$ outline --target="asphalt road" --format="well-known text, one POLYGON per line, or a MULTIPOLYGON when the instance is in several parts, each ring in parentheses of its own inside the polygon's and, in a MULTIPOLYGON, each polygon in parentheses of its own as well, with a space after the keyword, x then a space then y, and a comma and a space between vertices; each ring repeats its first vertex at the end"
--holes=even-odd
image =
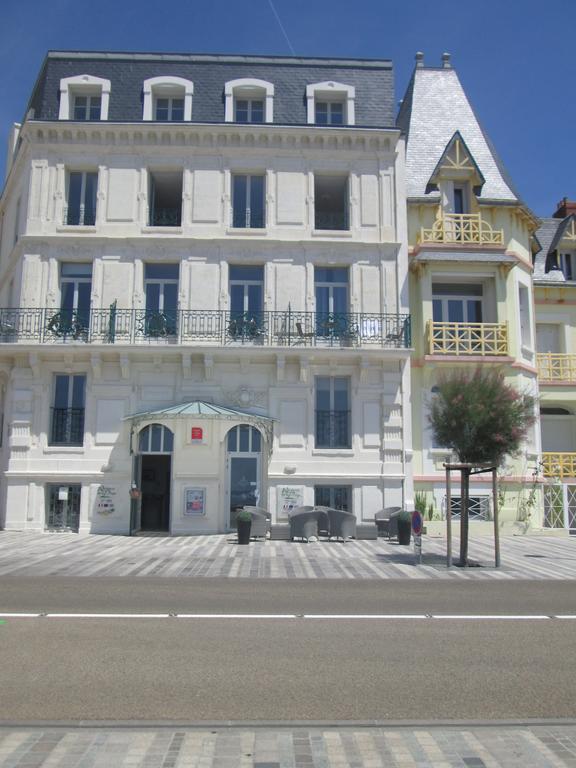
POLYGON ((153 721, 389 720, 571 718, 576 715, 576 675, 574 664, 576 621, 553 619, 475 619, 339 618, 336 614, 426 614, 523 615, 576 614, 576 591, 570 582, 515 582, 481 583, 330 582, 134 579, 0 579, 0 612, 122 613, 325 614, 324 618, 4 618, 0 628, 0 721, 148 720, 153 721))

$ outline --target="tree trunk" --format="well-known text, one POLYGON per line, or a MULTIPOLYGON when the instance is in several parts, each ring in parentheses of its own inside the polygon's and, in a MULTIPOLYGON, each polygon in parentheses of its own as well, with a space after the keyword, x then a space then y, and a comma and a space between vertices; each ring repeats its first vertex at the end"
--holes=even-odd
POLYGON ((461 494, 460 509, 461 525, 460 548, 460 567, 468 567, 468 550, 469 528, 469 482, 470 470, 464 467, 461 471, 461 494))

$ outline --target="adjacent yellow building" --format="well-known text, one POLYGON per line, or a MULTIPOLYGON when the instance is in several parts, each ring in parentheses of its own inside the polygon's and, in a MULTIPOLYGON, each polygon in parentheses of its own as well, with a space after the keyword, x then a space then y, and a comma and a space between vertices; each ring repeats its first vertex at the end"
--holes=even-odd
MULTIPOLYGON (((406 165, 411 308, 413 325, 412 392, 413 457, 415 491, 426 498, 429 516, 441 521, 446 515, 445 474, 443 465, 450 452, 435 443, 427 426, 428 403, 442 374, 455 369, 488 365, 502 368, 508 381, 521 391, 537 394, 536 346, 532 281, 531 239, 539 222, 519 197, 505 169, 477 119, 446 53, 440 67, 425 67, 422 54, 417 54, 415 70, 399 113, 398 123, 406 136, 406 165)), ((541 483, 537 482, 540 447, 539 431, 535 425, 521 454, 501 470, 499 504, 504 530, 524 530, 542 525, 541 483)), ((471 490, 471 517, 477 529, 489 531, 493 508, 489 476, 478 476, 471 490)), ((459 513, 459 498, 452 498, 453 513, 459 513)))
POLYGON ((544 490, 544 526, 556 529, 576 529, 576 202, 570 202, 564 197, 552 218, 543 219, 534 239, 534 291, 536 310, 536 336, 537 358, 540 392, 540 419, 542 446, 542 468, 546 483, 544 490))

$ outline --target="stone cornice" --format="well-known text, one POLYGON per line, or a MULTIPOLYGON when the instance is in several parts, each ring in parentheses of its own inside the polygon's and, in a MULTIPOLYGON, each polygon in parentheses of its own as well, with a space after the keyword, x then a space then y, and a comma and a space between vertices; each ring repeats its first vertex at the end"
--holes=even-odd
POLYGON ((174 123, 168 124, 152 122, 125 123, 107 122, 40 121, 30 120, 23 125, 21 135, 23 139, 35 145, 69 145, 102 147, 108 150, 127 148, 160 149, 190 147, 217 152, 223 149, 247 149, 298 152, 313 151, 347 151, 357 153, 393 153, 401 133, 395 128, 375 128, 299 126, 282 126, 271 124, 240 125, 236 123, 174 123))

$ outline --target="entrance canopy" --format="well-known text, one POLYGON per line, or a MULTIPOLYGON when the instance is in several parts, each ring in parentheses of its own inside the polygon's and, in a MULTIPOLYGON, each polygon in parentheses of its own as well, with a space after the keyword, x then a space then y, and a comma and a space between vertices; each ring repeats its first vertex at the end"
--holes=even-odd
POLYGON ((271 450, 274 418, 264 415, 256 414, 203 401, 193 401, 163 408, 140 412, 126 416, 124 420, 131 420, 134 426, 143 421, 150 421, 183 418, 191 418, 199 420, 210 420, 214 419, 232 421, 239 423, 246 423, 256 427, 264 433, 269 450, 271 450))

